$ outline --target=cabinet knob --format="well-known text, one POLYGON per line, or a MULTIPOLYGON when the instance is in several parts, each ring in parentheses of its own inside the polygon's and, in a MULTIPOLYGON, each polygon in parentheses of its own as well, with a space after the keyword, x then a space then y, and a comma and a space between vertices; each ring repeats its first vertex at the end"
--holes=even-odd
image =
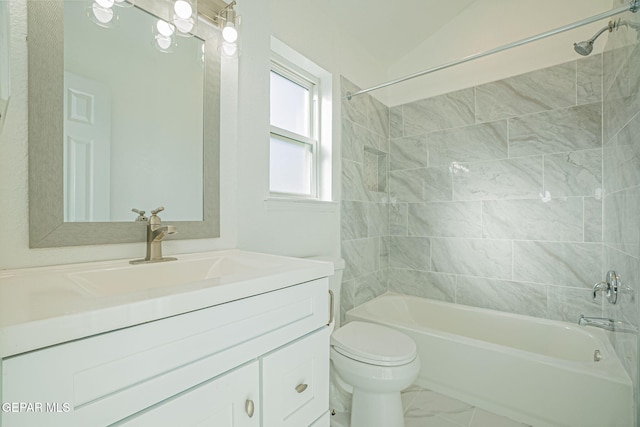
POLYGON ((251 400, 246 400, 245 407, 246 412, 249 417, 251 418, 254 414, 254 402, 251 400))
POLYGON ((296 386, 295 389, 298 393, 303 393, 308 387, 308 385, 303 383, 296 386))

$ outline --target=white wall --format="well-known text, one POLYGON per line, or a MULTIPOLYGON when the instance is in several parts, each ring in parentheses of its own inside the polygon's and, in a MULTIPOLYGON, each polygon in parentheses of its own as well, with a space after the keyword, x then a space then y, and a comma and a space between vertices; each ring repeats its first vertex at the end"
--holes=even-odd
MULTIPOLYGON (((241 53, 239 64, 239 115, 238 146, 239 152, 238 175, 238 246, 245 249, 295 256, 330 255, 339 255, 339 208, 337 203, 291 203, 265 202, 269 197, 268 187, 269 173, 269 92, 270 38, 274 28, 266 17, 270 17, 270 1, 238 1, 239 12, 242 16, 241 53)), ((283 41, 332 73, 335 62, 329 63, 324 55, 331 57, 331 43, 313 44, 314 49, 300 49, 288 40, 283 41), (309 55, 321 51, 322 55, 309 55)), ((335 102, 340 99, 334 93, 334 117, 340 117, 335 102)), ((335 141, 340 131, 334 125, 333 133, 335 141)), ((336 189, 330 197, 338 201, 336 189)), ((337 178, 334 178, 333 189, 337 188, 337 178)), ((334 141, 334 148, 339 147, 334 141)))
MULTIPOLYGON (((223 60, 221 140, 221 233, 220 239, 182 240, 168 240, 164 242, 164 253, 171 254, 239 247, 245 249, 297 256, 339 254, 339 209, 337 203, 318 205, 264 204, 268 194, 268 160, 269 112, 268 89, 271 25, 267 17, 270 13, 269 2, 252 0, 240 1, 238 7, 242 16, 241 53, 239 60, 223 60), (240 67, 236 75, 234 66, 240 67)), ((26 0, 10 0, 11 14, 11 79, 13 95, 7 117, 7 122, 0 136, 0 219, 2 233, 0 247, 0 269, 124 258, 140 257, 144 252, 144 243, 29 250, 28 242, 27 71, 26 24, 26 0)), ((334 168, 332 200, 339 200, 338 168, 334 168)), ((333 72, 338 61, 334 56, 331 65, 312 57, 322 67, 333 72)), ((339 123, 340 108, 337 104, 333 110, 334 123, 339 123)), ((335 142, 340 131, 339 126, 333 129, 335 142)), ((339 157, 339 149, 334 149, 333 157, 339 157)), ((339 96, 334 94, 334 101, 339 101, 339 96)))
MULTIPOLYGON (((542 33, 612 9, 612 0, 540 0, 533 2, 506 0, 484 0, 471 3, 470 6, 399 61, 388 66, 388 80, 411 74, 542 33)), ((380 92, 379 96, 389 107, 497 80, 581 58, 573 49, 573 43, 588 39, 599 29, 607 24, 605 20, 479 60, 421 77, 380 92)), ((606 32, 595 44, 594 52, 601 52, 606 44, 606 32)))
MULTIPOLYGON (((352 28, 360 28, 354 22, 367 19, 367 9, 363 6, 357 16, 353 12, 355 6, 350 6, 347 13, 339 0, 316 1, 310 0, 271 0, 273 31, 277 37, 332 71, 339 72, 360 87, 366 88, 544 32, 613 9, 612 0, 540 0, 533 2, 506 0, 485 0, 471 2, 469 6, 423 41, 406 40, 406 44, 417 45, 403 57, 392 63, 382 63, 373 38, 362 35, 354 36, 350 34, 352 28)), ((573 42, 587 39, 606 24, 606 20, 487 58, 426 76, 371 93, 389 107, 469 87, 580 58, 573 50, 573 42)), ((389 3, 389 20, 379 27, 379 32, 387 32, 397 40, 402 40, 405 30, 399 25, 391 26, 404 16, 429 13, 438 14, 441 7, 437 2, 415 4, 412 9, 394 10, 389 3), (423 10, 430 7, 434 10, 423 10)), ((605 33, 596 44, 595 52, 601 52, 607 40, 605 33)), ((409 28, 406 34, 416 34, 409 28)), ((371 2, 373 8, 380 2, 371 2)))
MULTIPOLYGON (((292 255, 339 254, 339 210, 334 206, 320 208, 265 204, 268 193, 268 88, 269 42, 271 34, 334 74, 334 82, 338 82, 337 76, 342 74, 361 86, 378 83, 397 76, 392 74, 391 65, 380 64, 374 55, 359 48, 358 42, 338 28, 331 14, 340 13, 340 2, 333 0, 322 2, 311 0, 244 0, 237 5, 242 18, 242 40, 238 79, 238 96, 236 100, 232 73, 226 63, 222 73, 227 83, 223 84, 223 111, 221 155, 221 239, 185 240, 165 241, 166 254, 236 247, 292 255), (234 105, 238 105, 238 116, 234 112, 234 105)), ((144 249, 144 243, 134 244, 29 250, 28 245, 27 141, 27 91, 26 0, 10 0, 11 24, 11 77, 12 97, 5 125, 0 136, 0 222, 2 231, 0 249, 0 268, 42 265, 140 256, 144 249)), ((583 1, 573 0, 559 3, 551 0, 533 4, 540 14, 531 14, 533 19, 547 27, 559 8, 573 11, 575 19, 610 8, 612 0, 590 0, 586 6, 583 1)), ((339 200, 339 166, 340 128, 334 124, 333 135, 334 145, 333 200, 339 200)), ((447 73, 443 92, 477 83, 455 73, 447 73)), ((379 93, 374 95, 389 105, 407 102, 409 97, 423 98, 431 94, 414 92, 386 98, 379 93)), ((501 12, 493 21, 483 24, 481 34, 495 33, 495 22, 509 21, 511 17, 501 12)), ((340 123, 340 99, 337 84, 334 89, 333 124, 340 123)), ((494 74, 484 74, 482 78, 494 80, 505 77, 501 67, 489 67, 494 74)), ((440 48, 457 58, 462 54, 442 43, 440 48)), ((580 39, 592 36, 591 30, 580 31, 580 39)), ((546 51, 533 56, 543 60, 550 53, 546 51)), ((550 64, 542 62, 539 66, 529 64, 527 69, 540 68, 550 64)), ((442 58, 433 53, 429 53, 438 64, 442 58)), ((416 52, 409 57, 419 58, 423 52, 416 52)), ((366 19, 366 9, 362 15, 353 19, 366 19)), ((422 82, 421 87, 431 86, 422 82)))
MULTIPOLYGON (((0 269, 124 258, 139 258, 145 252, 145 243, 105 245, 44 249, 28 249, 28 192, 27 87, 26 0, 10 0, 11 78, 12 95, 4 127, 0 132, 0 269)), ((214 239, 186 240, 168 240, 164 242, 164 253, 171 254, 237 247, 237 122, 236 61, 223 61, 221 144, 221 237, 214 239)))

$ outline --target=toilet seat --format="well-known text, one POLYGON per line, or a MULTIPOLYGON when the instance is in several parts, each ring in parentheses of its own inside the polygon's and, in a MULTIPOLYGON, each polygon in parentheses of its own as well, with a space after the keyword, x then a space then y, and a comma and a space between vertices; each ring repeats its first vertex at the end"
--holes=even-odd
POLYGON ((383 366, 397 366, 409 363, 415 359, 417 355, 416 346, 412 339, 400 332, 383 326, 365 322, 353 321, 334 332, 331 337, 331 345, 338 353, 355 360, 374 365, 383 366))

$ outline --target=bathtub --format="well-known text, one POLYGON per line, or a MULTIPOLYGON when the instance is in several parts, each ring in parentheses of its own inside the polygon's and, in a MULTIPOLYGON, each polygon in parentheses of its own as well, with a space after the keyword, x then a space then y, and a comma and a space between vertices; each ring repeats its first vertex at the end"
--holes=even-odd
POLYGON ((422 365, 416 384, 420 386, 464 401, 481 408, 533 426, 600 427, 629 427, 634 425, 632 383, 603 331, 595 328, 414 297, 391 293, 387 293, 347 312, 345 321, 361 320, 385 325, 402 331, 416 342, 422 365), (595 361, 596 349, 599 353, 600 361, 595 361))

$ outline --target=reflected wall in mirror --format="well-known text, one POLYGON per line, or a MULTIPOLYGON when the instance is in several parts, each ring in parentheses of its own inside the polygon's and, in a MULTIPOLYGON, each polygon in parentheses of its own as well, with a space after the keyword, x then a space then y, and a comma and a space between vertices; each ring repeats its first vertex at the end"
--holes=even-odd
POLYGON ((203 95, 204 77, 203 42, 199 37, 182 38, 172 46, 169 54, 160 50, 154 38, 154 31, 159 21, 167 25, 165 21, 136 7, 114 9, 119 14, 118 25, 113 28, 106 28, 89 19, 87 1, 64 0, 64 197, 65 221, 132 221, 132 207, 149 210, 162 205, 167 206, 166 219, 174 221, 201 221, 203 217, 202 197, 192 197, 202 194, 203 172, 203 95))
POLYGON ((29 120, 29 167, 30 247, 48 247, 145 241, 145 222, 135 222, 131 207, 149 211, 159 206, 166 206, 162 220, 178 226, 177 239, 219 237, 219 158, 220 78, 219 29, 206 23, 199 24, 196 37, 179 39, 169 53, 160 52, 154 47, 153 26, 161 12, 156 9, 166 3, 153 0, 136 0, 136 7, 117 10, 120 16, 115 28, 99 28, 86 15, 87 2, 55 0, 50 1, 28 0, 29 120), (104 131, 86 130, 80 124, 99 118, 104 122, 104 131), (84 142, 101 138, 108 141, 104 150, 84 142), (127 20, 147 19, 130 29, 127 20), (93 102, 100 97, 92 93, 106 93, 104 102, 93 102), (108 46, 100 46, 98 39, 108 37, 108 46), (108 112, 104 117, 97 114, 100 109, 108 112), (65 199, 73 202, 65 208, 65 199))
POLYGON ((9 1, 0 1, 0 131, 2 129, 9 101, 10 91, 10 81, 9 46, 9 1))

